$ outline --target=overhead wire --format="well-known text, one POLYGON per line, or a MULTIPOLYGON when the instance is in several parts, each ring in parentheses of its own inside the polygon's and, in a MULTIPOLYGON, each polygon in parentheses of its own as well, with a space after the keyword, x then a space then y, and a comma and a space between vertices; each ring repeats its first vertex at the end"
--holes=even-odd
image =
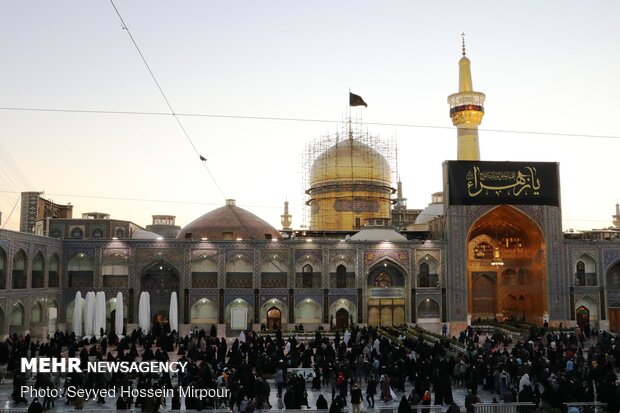
POLYGON ((139 55, 165 102, 170 111, 169 115, 173 116, 185 137, 202 163, 206 171, 211 178, 213 182, 224 199, 227 199, 222 189, 208 167, 206 163, 207 160, 198 150, 180 119, 175 112, 169 100, 145 57, 132 34, 128 26, 125 22, 120 12, 116 6, 113 0, 109 0, 121 22, 123 28, 127 33, 139 55))
POLYGON ((19 226, 13 219, 13 213, 20 198, 21 190, 32 188, 32 184, 23 172, 18 163, 16 163, 11 154, 0 139, 0 198, 5 201, 7 205, 13 204, 11 211, 7 217, 4 217, 4 222, 0 222, 0 227, 6 228, 12 225, 19 226))
MULTIPOLYGON (((47 112, 68 113, 96 114, 121 115, 152 116, 174 116, 177 120, 182 117, 198 117, 228 119, 257 120, 291 122, 320 123, 341 124, 343 120, 295 117, 268 116, 250 115, 226 114, 192 113, 177 113, 142 111, 127 111, 109 110, 65 108, 51 108, 19 107, 3 106, 0 110, 11 111, 47 112)), ((606 135, 600 134, 552 132, 526 130, 504 129, 477 128, 477 131, 499 133, 524 134, 565 137, 608 139, 620 139, 620 135, 606 135)), ((453 126, 430 125, 395 122, 364 122, 365 125, 410 128, 454 130, 453 126)), ((194 146, 196 153, 200 155, 194 146)))

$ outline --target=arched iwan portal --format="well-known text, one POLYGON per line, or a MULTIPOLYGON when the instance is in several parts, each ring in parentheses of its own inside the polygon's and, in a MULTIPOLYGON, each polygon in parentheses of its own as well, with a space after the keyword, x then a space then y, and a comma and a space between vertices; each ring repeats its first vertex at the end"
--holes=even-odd
POLYGON ((398 265, 386 259, 376 264, 370 269, 367 281, 368 283, 368 302, 367 323, 372 326, 385 326, 400 325, 405 322, 405 273, 398 265))
POLYGON ((179 271, 171 265, 163 261, 158 261, 147 266, 142 272, 140 283, 141 291, 148 291, 150 295, 151 318, 153 323, 153 334, 158 335, 162 328, 165 330, 169 327, 169 319, 168 321, 171 293, 175 290, 179 296, 179 288, 180 282, 179 271))
POLYGON ((471 228, 467 243, 468 299, 468 312, 472 319, 482 318, 515 319, 541 324, 548 307, 546 261, 546 253, 544 237, 539 227, 527 216, 513 207, 502 205, 484 215, 471 228))

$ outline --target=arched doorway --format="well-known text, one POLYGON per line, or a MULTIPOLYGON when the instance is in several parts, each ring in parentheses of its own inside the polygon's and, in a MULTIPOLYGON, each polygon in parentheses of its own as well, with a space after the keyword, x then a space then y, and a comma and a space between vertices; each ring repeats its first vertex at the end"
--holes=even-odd
POLYGON ((383 325, 388 326, 404 324, 405 320, 405 271, 393 262, 386 259, 376 264, 370 269, 367 281, 369 294, 367 316, 367 323, 374 326, 383 325))
POLYGON ((494 278, 487 274, 483 273, 478 275, 472 282, 472 299, 473 303, 472 318, 495 318, 496 300, 496 283, 494 278))
POLYGON ((230 301, 225 308, 225 323, 227 324, 231 331, 239 331, 248 329, 250 327, 250 323, 254 318, 254 306, 244 299, 238 298, 230 301))
POLYGON ((112 333, 116 333, 116 309, 115 309, 111 311, 110 316, 110 328, 109 332, 112 333))
POLYGON ((345 329, 349 327, 349 320, 350 318, 349 313, 345 308, 341 308, 336 311, 336 320, 335 325, 336 329, 345 329))
POLYGON ((143 270, 141 278, 141 291, 148 291, 150 295, 150 302, 152 326, 153 335, 157 336, 163 331, 169 331, 168 319, 170 306, 171 292, 176 291, 179 295, 179 287, 180 279, 178 270, 166 262, 161 261, 152 264, 143 270))
POLYGON ((267 328, 270 330, 277 330, 281 328, 281 311, 275 306, 268 309, 267 314, 267 328))
POLYGON ((192 324, 218 324, 218 313, 217 308, 214 302, 206 298, 202 298, 197 301, 192 305, 190 313, 191 315, 190 320, 192 324))
POLYGON ((538 225, 528 216, 514 207, 503 205, 490 211, 472 225, 467 241, 468 307, 468 313, 472 319, 481 318, 516 319, 541 325, 548 308, 546 257, 546 246, 543 234, 538 225))
POLYGON ((589 324, 590 316, 590 312, 588 308, 582 305, 576 309, 576 321, 578 326, 583 330, 585 326, 589 324))

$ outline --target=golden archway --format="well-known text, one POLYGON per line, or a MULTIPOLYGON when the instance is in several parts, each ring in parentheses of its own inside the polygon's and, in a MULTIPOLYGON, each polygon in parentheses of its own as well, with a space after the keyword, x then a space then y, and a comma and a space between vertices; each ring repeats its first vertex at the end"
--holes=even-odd
POLYGON ((468 304, 468 312, 474 320, 480 318, 516 319, 541 324, 548 307, 546 260, 546 251, 544 237, 539 227, 526 215, 513 207, 502 205, 485 214, 471 227, 467 242, 468 304))

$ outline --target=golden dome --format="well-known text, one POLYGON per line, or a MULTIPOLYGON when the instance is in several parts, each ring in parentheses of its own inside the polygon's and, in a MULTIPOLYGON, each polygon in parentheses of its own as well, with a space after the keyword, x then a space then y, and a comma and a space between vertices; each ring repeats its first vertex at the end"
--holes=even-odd
POLYGON ((378 152, 365 144, 353 139, 345 139, 331 147, 321 154, 313 163, 310 173, 310 186, 314 187, 322 183, 331 182, 358 180, 371 181, 380 181, 389 185, 391 184, 391 173, 388 161, 378 152))

